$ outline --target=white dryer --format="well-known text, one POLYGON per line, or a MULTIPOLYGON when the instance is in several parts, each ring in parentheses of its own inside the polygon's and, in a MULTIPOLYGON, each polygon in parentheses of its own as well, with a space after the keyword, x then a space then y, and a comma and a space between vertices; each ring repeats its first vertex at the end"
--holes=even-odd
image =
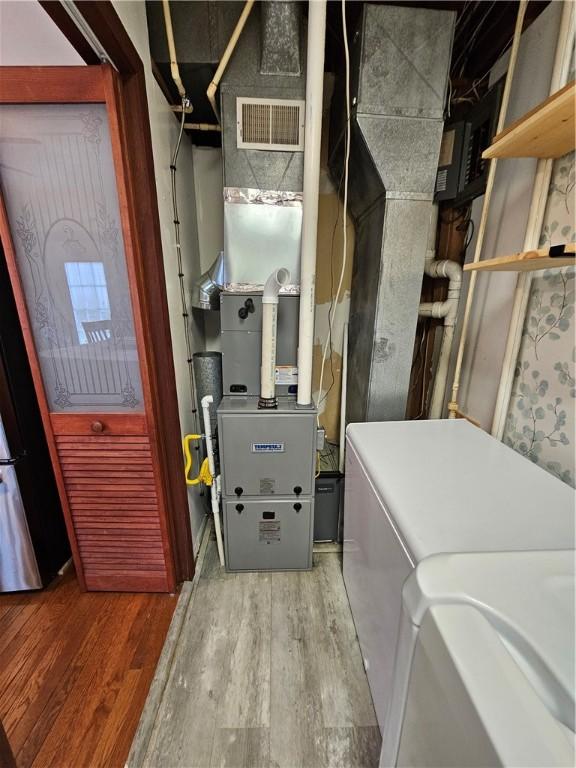
POLYGON ((572 549, 574 545, 574 490, 464 419, 353 424, 348 426, 344 522, 344 579, 380 727, 384 731, 393 681, 395 652, 401 613, 403 584, 421 560, 442 553, 572 549))
POLYGON ((403 592, 403 610, 393 692, 382 749, 381 767, 485 766, 554 767, 575 765, 575 573, 574 551, 438 555, 421 562, 406 583, 403 592))

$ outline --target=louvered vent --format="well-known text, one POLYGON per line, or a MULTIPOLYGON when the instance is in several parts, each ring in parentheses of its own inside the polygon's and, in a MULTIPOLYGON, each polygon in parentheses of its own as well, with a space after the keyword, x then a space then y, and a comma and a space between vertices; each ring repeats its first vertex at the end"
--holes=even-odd
POLYGON ((241 148, 262 149, 280 151, 304 151, 304 112, 305 102, 300 100, 281 100, 246 98, 237 98, 237 146, 241 148))

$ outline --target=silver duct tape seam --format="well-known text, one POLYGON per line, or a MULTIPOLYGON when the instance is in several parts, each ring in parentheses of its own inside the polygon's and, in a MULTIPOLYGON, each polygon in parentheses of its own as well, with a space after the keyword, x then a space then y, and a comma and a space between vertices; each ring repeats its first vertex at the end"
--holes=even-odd
MULTIPOLYGON (((233 294, 244 293, 248 294, 261 292, 263 288, 263 283, 226 283, 224 287, 224 292, 233 294)), ((300 295, 300 288, 298 284, 287 284, 279 290, 280 295, 300 295)))
POLYGON ((297 207, 302 205, 302 193, 286 191, 277 191, 248 188, 224 187, 224 203, 244 203, 280 206, 293 206, 297 207))

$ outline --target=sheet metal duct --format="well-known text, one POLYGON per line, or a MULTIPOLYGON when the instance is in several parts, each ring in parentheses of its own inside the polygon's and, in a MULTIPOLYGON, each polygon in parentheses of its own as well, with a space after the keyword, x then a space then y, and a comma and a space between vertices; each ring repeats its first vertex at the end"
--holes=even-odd
MULTIPOLYGON (((276 19, 275 11, 266 9, 267 2, 255 7, 248 20, 220 85, 220 104, 222 120, 222 142, 224 166, 224 187, 296 192, 302 192, 304 153, 237 148, 236 97, 256 97, 266 99, 305 99, 305 50, 301 52, 301 74, 261 74, 261 62, 272 56, 263 45, 261 30, 267 14, 276 19)), ((286 3, 296 7, 297 18, 291 17, 292 29, 295 23, 301 24, 300 3, 286 3)), ((292 45, 300 45, 291 34, 292 45)), ((288 57, 284 42, 283 60, 288 57)), ((272 44, 272 35, 267 35, 268 44, 272 44)), ((295 47, 293 56, 300 52, 295 47)), ((263 273, 269 274, 266 267, 263 273)))
POLYGON ((222 353, 214 351, 205 351, 193 354, 193 362, 196 391, 196 406, 200 414, 202 411, 202 400, 207 395, 212 395, 213 401, 208 406, 213 434, 217 425, 217 417, 216 412, 223 396, 222 353))
MULTIPOLYGON (((433 193, 443 126, 443 114, 454 26, 455 14, 447 11, 365 4, 351 48, 351 96, 356 106, 351 123, 352 136, 350 164, 349 204, 356 228, 355 260, 352 280, 347 391, 347 418, 349 422, 404 419, 405 413, 433 193)), ((344 88, 337 88, 332 108, 330 169, 337 187, 342 173, 345 121, 344 88)))
POLYGON ((224 255, 222 251, 209 269, 196 280, 193 285, 191 295, 191 303, 193 307, 205 310, 217 310, 220 306, 220 294, 225 284, 224 255))
POLYGON ((300 237, 302 222, 303 152, 238 148, 237 127, 237 97, 271 99, 305 99, 305 63, 301 63, 300 38, 302 20, 300 3, 274 1, 257 4, 248 20, 220 84, 224 188, 225 270, 225 289, 254 290, 263 285, 272 268, 287 267, 298 283, 300 256, 300 237), (264 75, 261 67, 271 72, 264 75))
POLYGON ((297 76, 301 75, 300 56, 300 8, 299 4, 290 0, 269 0, 262 4, 261 11, 262 44, 261 73, 267 75, 286 75, 297 76))
POLYGON ((262 288, 267 277, 266 270, 285 268, 292 273, 293 287, 299 284, 300 257, 300 245, 303 215, 301 194, 283 192, 262 192, 258 190, 224 188, 224 289, 229 290, 253 290, 262 288))

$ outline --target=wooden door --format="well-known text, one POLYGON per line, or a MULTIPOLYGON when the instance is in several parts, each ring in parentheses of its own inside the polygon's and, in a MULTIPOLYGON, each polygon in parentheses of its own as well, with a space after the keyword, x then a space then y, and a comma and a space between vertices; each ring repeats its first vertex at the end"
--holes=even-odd
POLYGON ((78 577, 85 588, 95 590, 173 591, 176 581, 173 546, 166 503, 165 479, 161 475, 161 448, 151 407, 151 389, 141 300, 138 285, 138 259, 141 255, 134 222, 134 204, 122 118, 122 86, 113 68, 107 65, 63 68, 2 68, 0 93, 0 178, 2 185, 0 229, 65 514, 78 577))

